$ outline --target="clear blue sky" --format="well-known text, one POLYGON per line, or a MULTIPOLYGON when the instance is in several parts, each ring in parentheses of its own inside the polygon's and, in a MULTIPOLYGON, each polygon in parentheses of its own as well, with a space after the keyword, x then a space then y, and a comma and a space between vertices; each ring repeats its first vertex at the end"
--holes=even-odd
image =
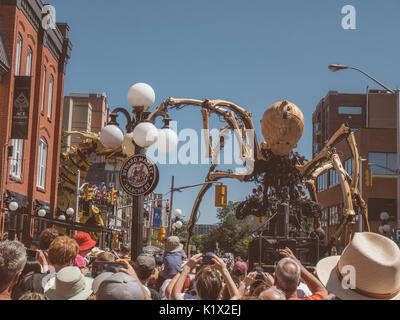
MULTIPOLYGON (((169 97, 181 98, 188 97, 199 99, 224 99, 232 101, 252 112, 258 139, 263 141, 259 122, 265 109, 274 102, 286 99, 296 103, 302 110, 305 116, 305 131, 297 150, 310 159, 312 145, 312 112, 319 101, 330 89, 342 92, 365 92, 367 86, 378 88, 356 71, 329 72, 327 66, 332 63, 346 64, 360 67, 393 89, 400 87, 400 48, 399 41, 400 19, 400 0, 371 1, 367 0, 338 1, 304 0, 284 0, 278 1, 256 0, 243 1, 233 0, 204 1, 182 0, 161 1, 157 0, 135 1, 117 0, 113 1, 95 0, 80 1, 50 0, 56 9, 58 22, 66 22, 71 26, 70 37, 73 44, 72 56, 67 68, 65 94, 73 92, 108 93, 110 107, 123 106, 129 109, 126 97, 127 91, 132 84, 139 82, 149 83, 157 93, 156 105, 169 97), (345 30, 341 28, 342 7, 349 4, 356 7, 357 30, 345 30)), ((178 186, 203 182, 209 166, 176 166, 160 166, 160 181, 156 192, 167 193, 173 175, 178 186)), ((171 111, 171 117, 178 121, 179 127, 191 127, 201 130, 202 122, 199 110, 171 111)), ((213 191, 209 191, 201 206, 200 223, 217 223, 213 191)), ((198 188, 175 194, 174 207, 182 209, 188 219, 198 188)), ((225 180, 229 188, 229 200, 243 200, 251 191, 254 185, 241 183, 231 180, 225 180)), ((216 129, 218 122, 213 122, 216 129)))

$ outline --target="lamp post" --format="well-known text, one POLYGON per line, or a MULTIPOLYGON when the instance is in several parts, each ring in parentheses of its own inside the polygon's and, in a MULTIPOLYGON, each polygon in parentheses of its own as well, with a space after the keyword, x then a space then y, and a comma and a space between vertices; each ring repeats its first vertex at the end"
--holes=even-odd
MULTIPOLYGON (((132 117, 126 109, 120 107, 114 110, 110 115, 111 120, 108 124, 102 131, 100 137, 101 143, 107 148, 114 149, 122 146, 123 149, 128 156, 144 155, 147 148, 157 143, 157 147, 160 152, 171 152, 177 147, 178 141, 178 136, 169 126, 170 118, 165 112, 161 112, 155 116, 163 116, 164 127, 159 131, 154 125, 155 117, 150 117, 149 109, 155 103, 155 93, 150 85, 143 83, 137 83, 130 88, 128 92, 128 101, 132 108, 132 117), (126 127, 126 134, 125 138, 116 120, 119 112, 125 116, 127 122, 126 127)), ((143 224, 144 202, 144 195, 137 195, 131 194, 133 199, 132 204, 131 237, 131 260, 135 261, 138 256, 142 253, 143 243, 143 224)))
MULTIPOLYGON (((341 70, 351 69, 357 71, 361 73, 388 91, 392 94, 396 96, 397 123, 397 169, 400 169, 400 90, 393 91, 389 88, 365 72, 360 69, 355 67, 336 64, 332 64, 328 66, 330 71, 335 72, 341 70)), ((400 176, 397 179, 397 227, 400 228, 400 176)))

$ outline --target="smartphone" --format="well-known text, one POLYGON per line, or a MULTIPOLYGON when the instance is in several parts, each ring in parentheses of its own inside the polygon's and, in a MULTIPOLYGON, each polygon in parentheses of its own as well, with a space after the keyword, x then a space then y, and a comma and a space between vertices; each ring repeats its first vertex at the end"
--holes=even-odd
POLYGON ((210 252, 206 253, 203 257, 203 263, 201 264, 206 265, 213 265, 214 263, 211 258, 214 254, 215 253, 210 252))
POLYGON ((94 261, 92 265, 92 277, 95 278, 100 274, 106 272, 110 272, 115 273, 119 272, 120 269, 126 267, 124 263, 120 262, 119 263, 113 262, 94 261))
POLYGON ((33 249, 28 249, 27 247, 26 251, 27 255, 27 261, 36 261, 36 259, 37 251, 33 249))

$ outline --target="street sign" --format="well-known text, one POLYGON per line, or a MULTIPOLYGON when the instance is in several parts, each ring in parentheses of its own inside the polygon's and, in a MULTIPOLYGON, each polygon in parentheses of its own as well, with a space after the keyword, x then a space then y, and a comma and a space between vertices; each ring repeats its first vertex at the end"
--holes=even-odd
POLYGON ((126 160, 124 164, 122 165, 119 176, 121 186, 126 193, 132 196, 138 196, 147 195, 151 193, 156 187, 158 183, 159 179, 159 173, 158 169, 156 165, 151 159, 144 155, 138 154, 126 160))
POLYGON ((394 228, 394 240, 400 247, 400 228, 396 228, 395 230, 394 228))

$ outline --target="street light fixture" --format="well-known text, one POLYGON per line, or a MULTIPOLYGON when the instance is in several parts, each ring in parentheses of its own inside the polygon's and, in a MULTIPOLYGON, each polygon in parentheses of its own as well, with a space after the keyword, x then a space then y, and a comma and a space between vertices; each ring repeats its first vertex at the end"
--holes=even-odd
POLYGON ((46 215, 46 211, 44 209, 40 209, 38 212, 38 216, 41 217, 45 217, 46 215))
POLYGON ((66 221, 66 219, 65 215, 62 214, 57 218, 62 221, 66 221))
POLYGON ((66 211, 66 215, 70 218, 72 218, 75 213, 75 210, 72 208, 68 208, 66 211))
POLYGON ((14 212, 18 210, 19 206, 17 202, 13 201, 14 202, 10 202, 8 206, 9 210, 12 212, 14 212))
POLYGON ((181 217, 183 213, 182 214, 182 210, 178 209, 176 209, 175 211, 174 209, 174 214, 176 218, 180 218, 181 217))
MULTIPOLYGON (((143 83, 137 83, 130 88, 127 95, 128 101, 132 108, 132 117, 126 109, 120 107, 115 109, 110 116, 111 119, 109 123, 101 132, 100 139, 105 147, 109 147, 114 149, 122 146, 125 153, 129 156, 144 155, 145 149, 155 144, 159 151, 164 152, 168 152, 172 151, 177 147, 178 141, 178 137, 176 133, 168 127, 171 120, 166 112, 159 111, 152 115, 149 111, 155 100, 155 95, 154 91, 150 85, 143 83), (117 122, 118 113, 122 113, 127 120, 126 129, 126 134, 125 138, 117 122), (163 128, 159 131, 154 125, 155 118, 162 115, 164 124, 163 128)), ((140 192, 140 195, 131 194, 133 198, 132 207, 131 245, 132 261, 135 261, 138 256, 142 253, 143 241, 144 194, 140 192)))
MULTIPOLYGON (((355 67, 336 64, 332 64, 328 66, 330 71, 335 72, 341 70, 350 69, 355 70, 363 74, 370 79, 388 91, 392 94, 396 96, 397 114, 397 170, 400 170, 400 90, 393 91, 389 88, 365 72, 360 69, 355 67)), ((397 179, 397 227, 400 228, 400 175, 397 179)))

